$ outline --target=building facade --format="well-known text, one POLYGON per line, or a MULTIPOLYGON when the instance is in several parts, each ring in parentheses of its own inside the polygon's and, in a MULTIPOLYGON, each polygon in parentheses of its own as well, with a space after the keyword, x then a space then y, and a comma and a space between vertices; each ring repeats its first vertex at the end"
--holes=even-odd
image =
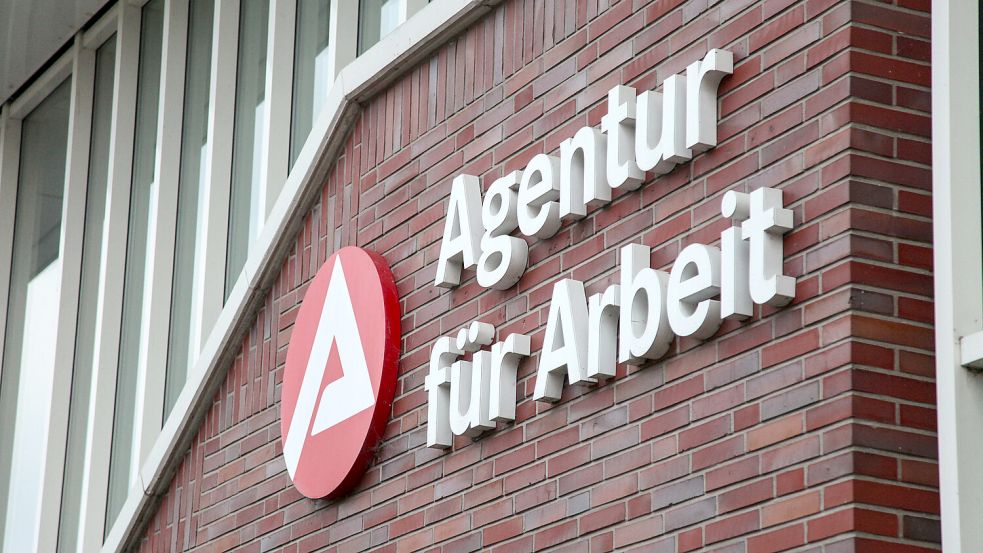
MULTIPOLYGON (((81 19, 61 49, 4 83, 0 144, 0 534, 3 551, 712 551, 719 552, 978 551, 982 546, 983 482, 973 469, 983 444, 973 428, 983 417, 973 364, 983 355, 983 254, 980 207, 980 9, 971 2, 830 0, 432 0, 119 1, 81 19), (351 489, 329 499, 304 497, 285 461, 285 373, 314 277, 348 245, 378 254, 392 274, 399 308, 398 366, 381 433, 351 489), (508 229, 529 248, 514 283, 484 286, 464 253, 460 281, 437 286, 454 228, 456 182, 471 175, 486 199, 497 181, 530 172, 547 154, 568 168, 564 143, 592 127, 612 151, 613 90, 684 91, 697 62, 732 56, 712 94, 712 137, 596 201, 565 212, 553 233, 508 229), (571 361, 547 376, 543 356, 571 344, 555 337, 561 283, 580 282, 587 297, 622 283, 630 243, 646 246, 650 267, 670 273, 694 244, 720 248, 743 219, 724 204, 760 189, 780 191, 771 232, 782 254, 776 270, 795 284, 789 300, 758 306, 711 329, 667 342, 669 350, 614 364, 612 377, 574 380, 571 361), (514 419, 457 432, 445 447, 433 448, 435 347, 475 321, 492 325, 494 341, 528 335, 530 351, 517 364, 514 419), (536 387, 559 374, 558 398, 536 387)), ((577 174, 555 180, 590 182, 586 148, 577 174)))

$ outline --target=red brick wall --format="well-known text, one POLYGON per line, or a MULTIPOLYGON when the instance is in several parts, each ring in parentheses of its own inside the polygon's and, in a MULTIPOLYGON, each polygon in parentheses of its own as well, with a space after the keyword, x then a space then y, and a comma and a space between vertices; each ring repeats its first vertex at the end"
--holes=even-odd
POLYGON ((145 526, 141 549, 356 550, 637 551, 924 551, 939 548, 932 316, 928 0, 861 2, 830 0, 619 0, 509 0, 366 104, 296 243, 155 515, 145 526), (718 214, 725 189, 749 190, 762 186, 781 187, 797 227, 786 239, 786 271, 799 277, 795 303, 779 310, 765 308, 745 324, 728 323, 708 342, 682 341, 662 361, 628 371, 596 389, 569 387, 555 406, 531 401, 535 357, 521 364, 518 420, 474 441, 459 438, 449 453, 425 448, 426 398, 423 385, 431 342, 476 318, 495 324, 499 333, 531 332, 538 352, 553 282, 568 276, 585 281, 594 292, 616 278, 617 247, 638 240, 653 247, 653 265, 666 267, 689 242, 714 243, 727 223, 718 214), (480 175, 485 185, 588 125, 599 125, 605 94, 616 83, 651 89, 715 46, 735 52, 736 72, 721 84, 720 146, 563 229, 552 239, 532 243, 529 269, 515 288, 502 292, 481 290, 469 271, 465 284, 451 292, 431 285, 451 177, 463 171, 480 175), (300 498, 288 479, 281 456, 278 391, 292 324, 307 283, 331 250, 351 243, 383 253, 396 274, 404 315, 399 387, 386 437, 357 491, 331 503, 300 498))

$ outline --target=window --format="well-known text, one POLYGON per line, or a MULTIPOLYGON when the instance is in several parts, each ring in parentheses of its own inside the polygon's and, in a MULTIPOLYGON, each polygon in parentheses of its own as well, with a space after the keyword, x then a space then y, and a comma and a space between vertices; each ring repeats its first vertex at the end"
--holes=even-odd
POLYGON ((0 507, 3 511, 3 544, 6 551, 33 551, 34 547, 46 436, 36 430, 44 427, 50 412, 50 395, 54 374, 54 350, 48 342, 52 329, 57 326, 61 260, 60 244, 62 205, 65 184, 67 143, 71 85, 69 79, 60 85, 23 120, 21 130, 21 146, 17 195, 2 378, 0 385, 0 507))
POLYGON ((360 55, 388 34, 400 24, 401 3, 408 0, 360 0, 359 7, 358 55, 360 55))
POLYGON ((258 234, 265 216, 261 199, 264 193, 264 184, 260 168, 264 157, 263 144, 265 125, 264 109, 266 98, 265 88, 269 3, 264 0, 244 0, 241 4, 237 71, 232 173, 225 286, 226 300, 246 261, 250 243, 258 234))
POLYGON ((167 380, 164 392, 164 414, 169 413, 188 376, 188 365, 194 357, 191 350, 196 329, 191 320, 192 296, 190 292, 194 282, 195 248, 198 232, 198 199, 207 169, 208 133, 208 98, 211 76, 213 3, 209 0, 193 0, 189 11, 188 52, 184 86, 184 119, 181 140, 181 167, 178 189, 177 227, 174 248, 174 274, 171 292, 171 318, 167 352, 167 380))
POLYGON ((231 324, 221 312, 242 272, 290 169, 294 168, 317 120, 329 109, 329 91, 339 70, 392 31, 427 0, 285 0, 238 0, 230 5, 210 0, 107 0, 105 7, 66 35, 62 53, 49 61, 17 98, 5 99, 0 114, 3 184, 0 193, 0 406, 0 551, 97 549, 118 520, 148 453, 186 385, 214 323, 231 324))
POLYGON ((95 73, 88 175, 76 335, 69 413, 68 441, 66 449, 58 543, 58 550, 67 550, 77 539, 85 450, 97 318, 96 314, 99 291, 102 237, 106 213, 110 139, 113 106, 116 41, 114 35, 97 49, 95 57, 95 73))
POLYGON ((137 77, 136 122, 134 138, 132 178, 130 191, 119 356, 117 368, 117 383, 109 497, 107 503, 107 528, 112 524, 129 490, 129 470, 135 412, 140 334, 143 310, 144 274, 146 262, 148 223, 154 178, 163 22, 163 0, 153 0, 143 7, 141 19, 140 52, 137 77))
POLYGON ((214 3, 210 0, 192 0, 189 9, 189 26, 179 184, 177 218, 167 363, 164 414, 169 413, 186 380, 188 367, 197 353, 192 351, 192 336, 197 335, 192 313, 197 299, 192 297, 198 224, 198 204, 207 164, 209 94, 214 3))
POLYGON ((292 168, 311 131, 314 122, 318 116, 333 79, 328 43, 330 20, 330 0, 299 0, 297 5, 294 62, 294 76, 291 123, 290 154, 290 167, 292 168))

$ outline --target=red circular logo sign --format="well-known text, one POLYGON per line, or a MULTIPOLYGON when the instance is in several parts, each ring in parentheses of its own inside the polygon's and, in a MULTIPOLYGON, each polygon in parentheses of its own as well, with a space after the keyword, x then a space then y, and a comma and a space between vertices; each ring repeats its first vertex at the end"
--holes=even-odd
POLYGON ((389 267, 380 255, 355 247, 345 247, 329 257, 315 277, 305 295, 295 322, 286 358, 281 395, 281 431, 284 457, 289 474, 300 493, 311 498, 336 497, 351 489, 359 480, 387 423, 396 386, 400 339, 400 314, 395 282, 389 267))

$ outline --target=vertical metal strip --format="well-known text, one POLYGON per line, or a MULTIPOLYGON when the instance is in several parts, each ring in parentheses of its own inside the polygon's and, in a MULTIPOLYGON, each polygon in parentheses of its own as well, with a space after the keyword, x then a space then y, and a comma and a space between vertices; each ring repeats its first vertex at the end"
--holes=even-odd
POLYGON ((328 70, 332 80, 336 79, 342 69, 357 57, 359 25, 351 22, 359 22, 359 9, 358 0, 331 0, 329 40, 328 46, 330 66, 328 70))
POLYGON ((291 125, 295 30, 297 0, 272 0, 270 7, 270 14, 265 84, 267 99, 265 107, 266 133, 262 138, 265 155, 261 163, 261 181, 263 188, 260 211, 264 225, 278 197, 288 174, 290 146, 291 125))
POLYGON ((192 297, 191 366, 188 371, 190 375, 200 352, 223 307, 226 257, 228 238, 235 107, 236 78, 240 0, 226 0, 215 4, 208 128, 207 165, 200 195, 197 230, 199 238, 195 254, 195 273, 192 297))
POLYGON ((976 549, 983 540, 983 503, 980 499, 983 482, 979 462, 983 455, 983 434, 979 431, 983 418, 983 378, 963 366, 980 360, 961 358, 960 340, 981 331, 983 324, 983 246, 981 240, 980 121, 974 115, 980 104, 980 54, 979 3, 936 0, 932 2, 932 134, 934 284, 935 293, 936 376, 942 540, 945 551, 966 551, 976 549))
MULTIPOLYGON (((107 215, 102 250, 101 269, 100 312, 105 314, 100 323, 99 367, 106 367, 116 375, 118 368, 124 283, 135 133, 141 22, 141 7, 122 2, 117 29, 117 48, 115 88, 109 160, 107 215)), ((139 425, 135 421, 134 454, 131 458, 131 484, 135 481, 140 457, 136 454, 142 433, 139 425)), ((138 393, 135 412, 138 421, 143 407, 138 393)), ((140 367, 137 367, 139 389, 140 367)))
POLYGON ((189 20, 189 0, 167 0, 165 8, 161 67, 161 82, 155 166, 156 183, 152 192, 148 226, 148 244, 143 297, 143 325, 141 329, 139 352, 139 365, 147 376, 147 389, 159 389, 159 398, 155 397, 153 408, 163 418, 163 393, 166 383, 167 357, 177 218, 187 49, 189 20))
POLYGON ((84 232, 93 107, 95 60, 95 52, 82 46, 81 35, 77 35, 73 49, 73 62, 66 160, 65 193, 62 208, 62 218, 60 242, 60 285, 58 303, 58 318, 54 336, 54 366, 49 409, 49 424, 45 438, 46 444, 42 461, 43 465, 39 523, 37 544, 39 552, 54 552, 56 545, 66 447, 72 376, 74 361, 82 253, 82 243, 84 232))
MULTIPOLYGON (((9 289, 11 272, 15 211, 19 171, 19 160, 21 133, 21 121, 11 117, 10 103, 3 107, 1 115, 2 121, 2 131, 0 151, 0 393, 2 393, 4 348, 9 289)), ((11 452, 0 452, 0 497, 7 498, 10 469, 11 452)), ((6 507, 0 500, 0 538, 4 535, 6 507)))
MULTIPOLYGON (((10 271, 12 256, 13 236, 19 161, 20 139, 20 121, 11 118, 9 112, 9 104, 0 107, 0 381, 2 383, 4 342, 5 337, 10 271)), ((0 475, 5 473, 0 469, 0 475)))

